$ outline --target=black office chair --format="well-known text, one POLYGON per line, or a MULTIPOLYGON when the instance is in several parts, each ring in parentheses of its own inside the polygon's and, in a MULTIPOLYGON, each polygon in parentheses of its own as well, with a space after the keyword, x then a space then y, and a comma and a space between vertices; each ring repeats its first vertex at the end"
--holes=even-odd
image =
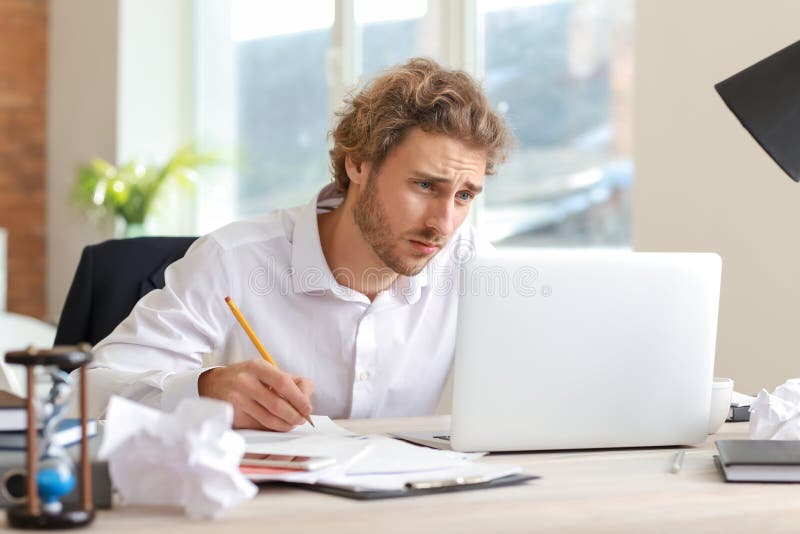
POLYGON ((55 345, 70 345, 82 342, 95 344, 107 336, 128 315, 140 298, 152 290, 165 287, 164 272, 168 265, 184 256, 188 248, 198 238, 194 237, 142 237, 130 239, 111 240, 98 244, 85 247, 64 305, 58 325, 55 340, 55 345))

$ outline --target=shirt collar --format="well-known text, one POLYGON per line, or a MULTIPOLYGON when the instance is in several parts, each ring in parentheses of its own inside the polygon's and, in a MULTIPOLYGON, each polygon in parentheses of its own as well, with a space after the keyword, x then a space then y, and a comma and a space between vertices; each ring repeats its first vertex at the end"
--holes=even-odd
MULTIPOLYGON (((322 250, 317 219, 318 214, 333 210, 343 202, 344 196, 336 191, 334 184, 328 184, 301 210, 295 223, 292 240, 292 256, 291 260, 293 288, 295 292, 310 293, 308 294, 330 291, 347 300, 368 300, 365 295, 337 283, 334 279, 322 250)), ((388 291, 392 291, 396 296, 411 304, 419 300, 422 288, 429 285, 432 269, 446 259, 450 247, 446 247, 418 273, 411 277, 399 275, 388 291)))
POLYGON ((331 284, 335 282, 322 250, 317 220, 318 213, 330 211, 337 207, 344 199, 343 195, 336 192, 334 184, 328 184, 319 191, 310 202, 300 212, 294 226, 292 240, 291 275, 295 292, 309 293, 322 292, 333 289, 331 284))

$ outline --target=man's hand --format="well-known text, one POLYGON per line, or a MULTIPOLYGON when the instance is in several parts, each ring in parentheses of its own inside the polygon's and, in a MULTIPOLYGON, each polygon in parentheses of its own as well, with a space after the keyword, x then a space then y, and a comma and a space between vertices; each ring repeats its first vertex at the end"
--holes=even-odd
POLYGON ((314 387, 310 380, 290 375, 280 371, 263 359, 254 359, 242 363, 211 369, 201 374, 198 381, 198 390, 200 395, 230 402, 234 408, 233 428, 246 428, 288 431, 305 422, 304 417, 310 415, 312 408, 310 400, 314 387))

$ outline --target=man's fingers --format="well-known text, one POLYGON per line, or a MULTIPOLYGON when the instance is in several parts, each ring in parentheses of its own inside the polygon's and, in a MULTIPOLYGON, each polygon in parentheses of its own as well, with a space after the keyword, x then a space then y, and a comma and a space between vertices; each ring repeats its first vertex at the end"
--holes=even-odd
POLYGON ((293 378, 298 387, 309 400, 313 394, 314 388, 314 383, 309 379, 301 377, 295 376, 293 378))
POLYGON ((291 375, 279 371, 264 361, 253 360, 259 365, 254 365, 254 371, 257 377, 260 381, 274 390, 277 395, 284 399, 302 416, 310 415, 311 411, 311 404, 308 398, 295 382, 291 375))
POLYGON ((269 412, 258 402, 251 398, 241 397, 238 406, 245 415, 259 424, 256 428, 263 428, 278 431, 285 432, 293 429, 297 425, 292 425, 281 418, 269 412))
POLYGON ((198 379, 198 391, 201 395, 216 398, 230 402, 234 407, 234 425, 238 428, 266 428, 279 431, 287 431, 304 423, 305 416, 311 415, 310 397, 313 391, 313 383, 309 380, 291 376, 278 370, 264 360, 252 360, 225 367, 217 368, 204 372, 198 379))
POLYGON ((279 396, 255 377, 248 377, 248 379, 240 382, 240 390, 243 396, 254 401, 260 405, 263 409, 292 426, 303 424, 304 420, 301 414, 285 400, 279 396))
POLYGON ((250 429, 263 430, 265 427, 255 419, 244 411, 241 406, 234 406, 234 416, 233 427, 236 429, 250 429))

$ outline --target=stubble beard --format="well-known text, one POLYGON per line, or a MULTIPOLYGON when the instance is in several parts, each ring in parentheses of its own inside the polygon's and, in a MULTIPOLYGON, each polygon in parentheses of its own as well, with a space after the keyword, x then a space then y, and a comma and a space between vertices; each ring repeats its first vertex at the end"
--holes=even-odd
MULTIPOLYGON (((366 184, 353 209, 354 220, 365 240, 379 259, 390 269, 399 275, 408 276, 413 276, 419 273, 427 264, 429 260, 422 258, 416 262, 404 260, 397 252, 396 247, 401 240, 397 238, 392 234, 386 212, 377 195, 377 181, 374 173, 370 173, 366 184)), ((428 234, 421 231, 423 235, 428 234)))

